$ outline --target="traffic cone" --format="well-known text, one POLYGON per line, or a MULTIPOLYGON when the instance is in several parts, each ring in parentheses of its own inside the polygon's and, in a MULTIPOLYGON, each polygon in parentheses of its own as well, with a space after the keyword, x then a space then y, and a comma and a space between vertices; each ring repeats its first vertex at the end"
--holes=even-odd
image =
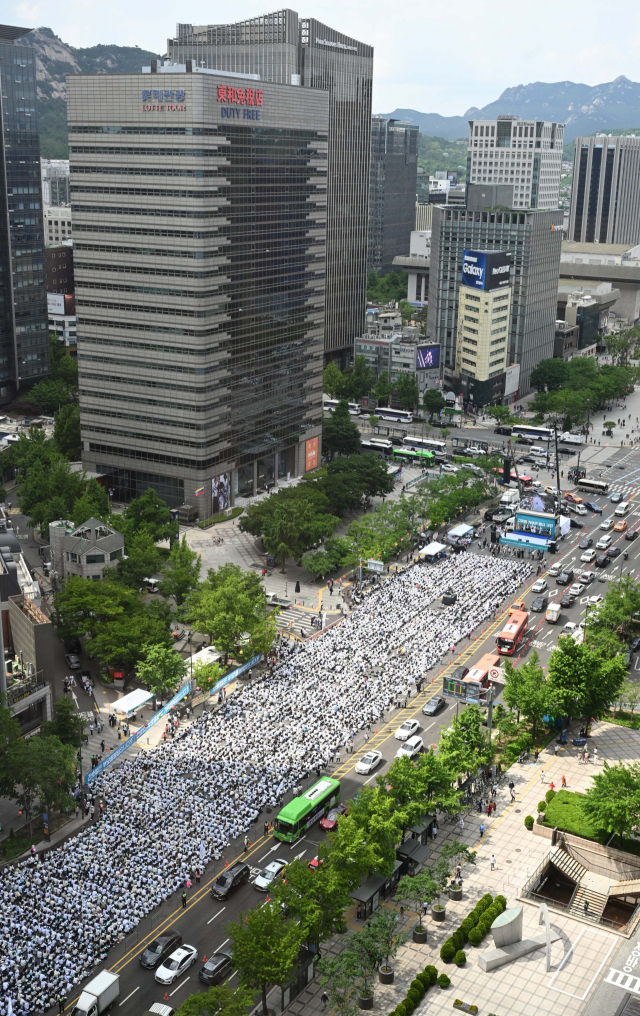
POLYGON ((203 955, 203 961, 201 962, 206 963, 207 961, 207 957, 205 952, 203 955))
POLYGON ((165 990, 164 1000, 168 1000, 169 998, 168 992, 166 991, 165 990))

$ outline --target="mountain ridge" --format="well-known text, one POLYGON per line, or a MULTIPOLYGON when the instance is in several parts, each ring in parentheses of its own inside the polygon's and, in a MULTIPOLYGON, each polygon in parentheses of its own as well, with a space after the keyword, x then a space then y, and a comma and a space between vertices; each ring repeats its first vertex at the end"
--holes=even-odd
POLYGON ((616 129, 633 129, 631 125, 640 123, 640 84, 620 75, 612 81, 593 86, 568 81, 521 84, 504 90, 498 99, 480 108, 471 106, 463 116, 446 117, 436 113, 423 113, 417 110, 398 108, 385 116, 407 120, 418 125, 422 133, 438 136, 452 141, 465 136, 468 130, 467 119, 494 118, 499 115, 514 115, 526 118, 546 119, 565 124, 565 142, 572 141, 575 136, 616 129))

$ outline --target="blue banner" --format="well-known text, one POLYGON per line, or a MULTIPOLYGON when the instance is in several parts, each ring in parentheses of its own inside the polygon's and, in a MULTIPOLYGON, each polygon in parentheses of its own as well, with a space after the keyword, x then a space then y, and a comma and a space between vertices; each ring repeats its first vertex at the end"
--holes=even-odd
POLYGON ((210 696, 223 687, 230 683, 242 674, 262 660, 262 654, 258 654, 249 661, 232 671, 215 684, 209 693, 210 696))
POLYGON ((115 761, 133 744, 172 709, 175 705, 187 696, 190 690, 190 683, 186 683, 161 710, 154 714, 143 726, 111 752, 93 769, 85 775, 84 780, 85 784, 91 784, 97 776, 115 761))

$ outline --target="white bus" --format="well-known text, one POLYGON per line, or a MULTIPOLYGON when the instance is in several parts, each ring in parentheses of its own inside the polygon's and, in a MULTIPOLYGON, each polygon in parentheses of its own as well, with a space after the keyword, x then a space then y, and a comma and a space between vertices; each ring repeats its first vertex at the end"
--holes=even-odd
POLYGON ((515 424, 512 428, 512 436, 516 436, 520 435, 543 441, 545 442, 553 438, 554 432, 547 428, 536 427, 524 424, 515 424))
POLYGON ((607 495, 609 488, 609 484, 605 481, 582 478, 577 481, 577 489, 596 494, 607 495))
MULTIPOLYGON (((338 406, 340 402, 346 400, 331 399, 324 396, 323 405, 324 412, 331 413, 338 406)), ((358 403, 348 402, 347 404, 350 415, 356 416, 361 415, 361 408, 358 403)))
POLYGON ((399 409, 395 409, 388 407, 377 407, 373 414, 378 417, 380 421, 388 422, 413 423, 413 415, 411 412, 399 409))
POLYGON ((361 437, 361 445, 363 450, 377 452, 386 455, 391 455, 393 451, 393 443, 387 439, 376 437, 361 437))
POLYGON ((403 445, 416 448, 423 448, 431 451, 437 454, 446 454, 446 442, 442 440, 432 439, 427 437, 406 435, 403 439, 403 445))

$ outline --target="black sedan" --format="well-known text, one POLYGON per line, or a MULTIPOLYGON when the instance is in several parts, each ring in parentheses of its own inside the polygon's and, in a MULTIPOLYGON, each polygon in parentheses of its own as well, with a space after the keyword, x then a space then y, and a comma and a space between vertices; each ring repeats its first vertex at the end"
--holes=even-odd
POLYGON ((638 534, 638 529, 630 529, 625 532, 624 536, 625 540, 629 541, 633 541, 637 538, 638 534))
POLYGON ((531 605, 531 610, 535 612, 540 612, 545 611, 549 603, 549 599, 547 595, 540 595, 534 599, 531 605))
POLYGON ((169 929, 161 935, 147 946, 139 956, 139 961, 141 966, 147 969, 155 969, 176 949, 182 944, 182 935, 173 929, 169 929))
POLYGON ((574 517, 570 517, 570 524, 571 528, 581 529, 580 530, 584 529, 584 525, 574 517))
POLYGON ((227 978, 233 969, 233 960, 231 954, 224 950, 220 950, 209 958, 201 968, 198 975, 200 980, 206 984, 211 985, 217 985, 227 978))
POLYGON ((636 636, 629 644, 629 650, 633 655, 640 650, 640 636, 636 636))
POLYGON ((445 697, 434 696, 424 704, 422 711, 424 715, 431 716, 435 715, 442 709, 446 707, 447 703, 445 697))
POLYGON ((579 544, 579 548, 583 550, 589 549, 593 544, 593 540, 590 536, 585 536, 580 540, 579 544))
POLYGON ((603 508, 594 502, 586 501, 584 503, 585 507, 593 512, 598 514, 602 514, 603 508))
POLYGON ((563 594, 559 601, 560 606, 566 609, 572 607, 575 601, 575 597, 567 590, 563 594))
POLYGON ((605 567, 610 559, 607 555, 607 553, 601 553, 596 556, 595 563, 596 567, 605 567))
POLYGON ((606 554, 609 559, 614 559, 618 557, 621 553, 620 548, 616 546, 612 546, 607 549, 606 554))

